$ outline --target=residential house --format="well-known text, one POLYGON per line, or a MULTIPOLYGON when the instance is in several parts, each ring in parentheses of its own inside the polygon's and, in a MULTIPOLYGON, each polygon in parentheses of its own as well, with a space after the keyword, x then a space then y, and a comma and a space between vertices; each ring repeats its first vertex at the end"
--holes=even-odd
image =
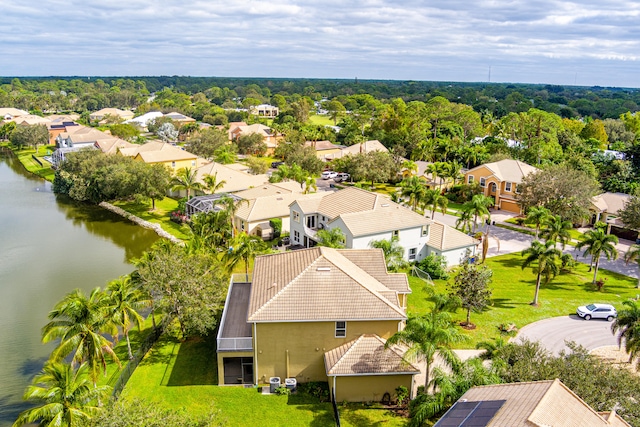
POLYGON ((28 111, 23 110, 11 107, 2 107, 4 108, 0 108, 0 118, 1 118, 5 120, 10 120, 21 116, 25 116, 29 114, 28 111))
POLYGON ((234 127, 229 129, 229 133, 231 137, 230 140, 234 141, 243 135, 258 134, 262 136, 263 140, 267 147, 267 155, 271 155, 273 154, 278 143, 277 138, 277 134, 270 127, 260 124, 253 124, 251 125, 237 125, 234 127))
POLYGON ((95 112, 94 112, 89 115, 91 121, 94 122, 94 121, 103 122, 107 116, 115 117, 122 121, 131 120, 134 116, 134 112, 127 110, 123 110, 116 108, 104 108, 100 110, 95 112))
POLYGON ((69 129, 72 127, 81 126, 71 119, 66 117, 60 117, 52 120, 47 124, 47 128, 49 132, 49 144, 56 144, 56 140, 58 136, 62 133, 74 133, 69 129))
POLYGON ((136 145, 130 148, 123 148, 119 150, 120 154, 131 157, 136 160, 151 164, 163 164, 167 166, 174 175, 180 168, 197 168, 203 165, 207 161, 197 156, 171 144, 159 141, 150 141, 142 145, 136 145))
POLYGON ((216 125, 216 128, 220 130, 227 130, 228 136, 229 141, 232 141, 234 139, 234 135, 233 131, 238 127, 243 126, 247 126, 246 122, 241 121, 239 122, 229 122, 227 126, 220 125, 216 125))
POLYGON ((335 144, 329 141, 322 140, 324 141, 306 141, 304 146, 309 146, 315 148, 317 157, 322 160, 329 160, 337 157, 334 157, 341 152, 341 150, 347 148, 343 145, 335 144))
POLYGON ((329 193, 320 199, 298 200, 290 205, 290 227, 292 244, 307 247, 315 246, 318 241, 317 232, 321 229, 339 228, 345 236, 345 244, 346 248, 363 249, 368 248, 371 242, 375 240, 398 238, 399 243, 404 249, 404 259, 408 261, 419 261, 432 253, 446 257, 449 265, 457 265, 467 252, 472 255, 476 252, 477 241, 453 228, 433 221, 405 207, 395 203, 380 194, 371 192, 355 187, 348 187, 340 191, 329 193))
POLYGON ((266 384, 277 376, 283 385, 286 379, 292 379, 297 383, 328 381, 333 398, 337 401, 380 401, 385 393, 392 394, 397 387, 404 386, 413 391, 413 376, 420 372, 418 367, 404 362, 402 349, 394 347, 385 348, 385 340, 403 328, 406 319, 407 295, 411 292, 406 275, 387 272, 383 251, 378 249, 356 250, 339 250, 321 247, 256 257, 252 278, 237 274, 230 285, 217 338, 217 359, 220 384, 266 384))
POLYGON ((30 115, 24 115, 12 118, 11 121, 14 121, 18 125, 24 126, 37 125, 47 125, 52 121, 48 118, 35 115, 28 114, 30 115))
POLYGON ((83 149, 95 149, 100 148, 95 144, 99 141, 113 140, 117 138, 110 134, 93 128, 79 125, 73 126, 68 126, 64 125, 64 131, 58 132, 55 138, 56 149, 51 156, 51 162, 53 167, 58 167, 65 158, 66 154, 83 149))
POLYGON ((268 104, 261 104, 256 106, 251 106, 249 109, 249 113, 264 118, 275 118, 279 113, 279 108, 268 104))
POLYGON ((142 115, 125 121, 125 123, 133 125, 147 132, 148 125, 158 118, 164 115, 160 112, 154 111, 156 112, 149 112, 142 115))
POLYGON ((198 167, 197 172, 197 181, 204 185, 204 176, 209 175, 216 176, 217 182, 225 181, 225 184, 216 192, 221 193, 232 193, 263 185, 267 183, 269 177, 265 174, 255 175, 235 169, 229 165, 225 165, 214 162, 209 162, 198 167))
POLYGON ((181 126, 188 123, 195 123, 196 121, 195 119, 180 113, 176 112, 171 112, 163 115, 165 116, 163 117, 167 117, 171 119, 175 122, 180 126, 181 126))
POLYGON ((433 427, 451 427, 474 426, 499 427, 505 426, 514 427, 546 426, 561 427, 631 427, 628 423, 616 413, 615 409, 605 412, 598 412, 585 403, 581 398, 559 380, 513 383, 471 387, 441 418, 433 427))
POLYGON ((590 210, 591 214, 591 225, 599 221, 603 222, 607 224, 607 232, 615 235, 621 238, 634 241, 638 239, 639 231, 630 229, 625 225, 619 217, 619 211, 623 209, 626 203, 631 199, 630 195, 622 193, 617 193, 605 192, 592 198, 590 210))
POLYGON ((261 236, 265 240, 269 240, 272 238, 271 227, 268 222, 272 219, 278 218, 282 220, 282 232, 290 232, 290 212, 289 207, 294 201, 319 198, 325 195, 317 193, 303 194, 299 192, 285 192, 278 194, 249 198, 246 192, 252 192, 253 188, 244 192, 235 193, 235 195, 242 198, 245 202, 239 204, 237 210, 234 215, 234 225, 235 229, 249 234, 261 236))
POLYGON ((371 140, 359 143, 346 147, 342 148, 339 152, 328 155, 324 159, 329 160, 336 158, 340 158, 347 155, 365 154, 365 153, 377 151, 384 152, 388 152, 388 150, 380 141, 376 140, 371 140))
POLYGON ((475 182, 479 183, 484 195, 494 199, 496 209, 501 209, 516 213, 522 213, 522 209, 517 200, 516 195, 518 191, 518 187, 524 178, 531 173, 536 173, 538 169, 518 160, 506 159, 496 162, 487 163, 468 170, 465 174, 465 183, 469 184, 475 182))

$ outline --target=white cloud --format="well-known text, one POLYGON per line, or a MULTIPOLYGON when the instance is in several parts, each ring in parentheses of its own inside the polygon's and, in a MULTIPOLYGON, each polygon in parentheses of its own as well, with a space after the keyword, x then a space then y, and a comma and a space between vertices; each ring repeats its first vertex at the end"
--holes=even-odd
POLYGON ((269 2, 256 0, 170 1, 131 0, 124 2, 85 0, 43 0, 28 6, 0 0, 4 26, 0 36, 1 75, 154 75, 165 74, 241 76, 407 79, 480 81, 488 79, 488 68, 492 66, 492 81, 601 85, 640 86, 640 31, 637 26, 640 4, 635 1, 584 0, 579 3, 554 0, 527 1, 480 0, 416 1, 366 0, 344 1, 274 0, 269 2))

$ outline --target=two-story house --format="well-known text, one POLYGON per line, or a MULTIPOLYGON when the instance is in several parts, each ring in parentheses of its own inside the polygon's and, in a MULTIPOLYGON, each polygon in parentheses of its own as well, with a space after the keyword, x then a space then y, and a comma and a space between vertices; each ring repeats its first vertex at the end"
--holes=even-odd
POLYGON ((395 237, 404 249, 404 259, 408 261, 419 261, 432 253, 443 256, 447 259, 448 265, 457 265, 466 253, 475 254, 477 241, 453 228, 436 222, 392 201, 380 194, 371 192, 355 187, 349 187, 317 199, 297 200, 290 205, 290 230, 292 244, 307 247, 314 247, 319 240, 317 236, 318 230, 339 228, 345 236, 345 248, 362 249, 368 248, 373 240, 389 240, 395 237), (436 236, 445 236, 451 244, 436 236), (430 232, 435 226, 437 233, 430 232))
POLYGON ((135 160, 144 162, 150 164, 163 164, 168 167, 170 171, 174 174, 181 168, 190 168, 195 169, 206 163, 206 160, 178 147, 172 145, 161 141, 150 141, 142 145, 137 145, 132 148, 124 148, 119 151, 120 154, 131 157, 135 160))
POLYGON ((522 209, 516 198, 519 185, 528 174, 537 172, 538 169, 521 161, 510 159, 507 159, 496 162, 487 163, 468 170, 465 174, 465 183, 469 184, 474 182, 478 182, 483 191, 484 195, 495 199, 495 208, 517 213, 522 213, 522 209))
POLYGON ((328 381, 333 395, 337 401, 365 401, 380 400, 385 393, 392 393, 400 384, 412 391, 414 375, 420 372, 419 368, 403 360, 403 350, 398 347, 385 348, 385 340, 405 326, 407 297, 411 291, 405 274, 388 273, 382 251, 378 249, 352 250, 317 247, 256 257, 253 276, 238 275, 239 281, 233 280, 230 286, 217 338, 218 375, 220 384, 267 384, 273 376, 281 379, 292 378, 297 382, 328 381))

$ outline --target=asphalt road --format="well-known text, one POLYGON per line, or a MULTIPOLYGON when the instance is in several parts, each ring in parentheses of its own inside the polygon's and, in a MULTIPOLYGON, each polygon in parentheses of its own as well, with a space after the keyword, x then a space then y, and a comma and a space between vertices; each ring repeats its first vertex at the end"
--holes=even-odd
POLYGON ((612 323, 605 320, 595 319, 587 321, 582 319, 574 314, 571 315, 546 319, 524 326, 513 339, 516 343, 524 339, 531 341, 539 341, 543 347, 557 356, 561 351, 570 349, 566 346, 566 342, 573 341, 589 350, 604 346, 617 345, 617 340, 611 331, 611 327, 612 323))

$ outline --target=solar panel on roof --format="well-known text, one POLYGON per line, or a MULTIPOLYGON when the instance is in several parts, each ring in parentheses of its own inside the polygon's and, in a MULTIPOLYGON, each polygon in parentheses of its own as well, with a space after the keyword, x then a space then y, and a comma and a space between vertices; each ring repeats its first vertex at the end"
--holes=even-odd
POLYGON ((457 401, 433 427, 486 427, 494 416, 507 400, 493 400, 491 401, 457 401))

